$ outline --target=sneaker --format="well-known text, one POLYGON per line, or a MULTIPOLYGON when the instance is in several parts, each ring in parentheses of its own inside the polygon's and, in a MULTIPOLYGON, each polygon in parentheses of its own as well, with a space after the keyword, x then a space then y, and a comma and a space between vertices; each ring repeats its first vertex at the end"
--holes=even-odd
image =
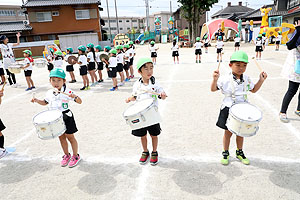
POLYGON ((221 161, 221 164, 226 165, 230 164, 229 163, 229 152, 230 151, 226 150, 222 152, 223 157, 221 161))
POLYGON ((3 85, 4 83, 5 82, 1 82, 0 85, 3 85))
POLYGON ((17 88, 17 84, 12 84, 11 87, 13 88, 17 88))
POLYGON ((199 60, 199 63, 201 63, 201 60, 199 60))
POLYGON ((61 167, 66 167, 69 163, 71 159, 71 155, 69 154, 67 155, 65 155, 61 158, 63 158, 61 162, 61 167))
POLYGON ((151 155, 150 164, 153 166, 157 165, 159 161, 158 160, 158 153, 156 152, 152 152, 151 155))
POLYGON ((126 78, 125 81, 126 82, 130 81, 130 79, 126 78))
POLYGON ((134 75, 132 75, 131 74, 130 79, 134 78, 134 75))
POLYGON ((88 86, 84 89, 86 90, 90 90, 90 86, 88 86))
POLYGON ((150 155, 149 152, 143 152, 141 157, 139 161, 140 164, 143 165, 147 163, 149 156, 150 155))
POLYGON ((36 87, 34 86, 32 86, 31 89, 36 89, 36 87))
POLYGON ((197 59, 196 62, 197 63, 198 63, 197 59))
POLYGON ((71 80, 73 81, 69 81, 69 83, 74 83, 78 81, 75 80, 71 80))
POLYGON ((119 88, 117 87, 113 87, 109 90, 111 91, 115 91, 119 88))
POLYGON ((222 62, 222 60, 219 61, 222 62))
POLYGON ((242 150, 243 149, 237 149, 236 152, 236 158, 238 158, 243 164, 248 165, 250 164, 250 162, 245 156, 242 150))
POLYGON ((118 84, 118 86, 122 86, 126 83, 122 82, 118 84))
POLYGON ((8 151, 4 148, 0 148, 0 159, 7 155, 8 153, 8 151))
POLYGON ((279 116, 281 121, 285 123, 288 123, 289 121, 288 117, 287 119, 287 114, 283 113, 280 113, 279 116))
POLYGON ((99 83, 103 82, 103 78, 102 80, 98 80, 98 84, 99 83))
POLYGON ((85 85, 84 87, 80 88, 80 90, 86 90, 86 89, 85 85))
POLYGON ((25 89, 25 91, 30 91, 31 89, 32 88, 29 88, 25 89))
POLYGON ((300 111, 298 110, 296 110, 295 113, 296 115, 300 116, 300 111))
POLYGON ((216 61, 219 62, 219 60, 216 61))
POLYGON ((92 87, 96 86, 96 82, 95 82, 91 84, 91 88, 92 87))
POLYGON ((79 153, 77 156, 73 155, 71 159, 71 160, 68 165, 70 169, 71 168, 74 167, 79 163, 81 159, 79 153))

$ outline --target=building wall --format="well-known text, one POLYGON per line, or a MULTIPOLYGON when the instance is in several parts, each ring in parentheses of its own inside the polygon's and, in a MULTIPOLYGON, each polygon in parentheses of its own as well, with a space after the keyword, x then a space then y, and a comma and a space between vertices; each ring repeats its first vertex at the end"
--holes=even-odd
MULTIPOLYGON (((118 17, 119 23, 119 33, 128 33, 128 31, 133 29, 133 27, 136 31, 140 29, 141 27, 141 23, 142 19, 138 17, 118 17)), ((116 18, 114 17, 110 17, 110 21, 111 31, 112 34, 117 34, 117 25, 116 18)), ((109 28, 108 17, 103 17, 101 18, 105 20, 105 26, 103 26, 103 29, 107 31, 108 34, 109 32, 109 28)))
POLYGON ((20 6, 10 6, 0 5, 0 22, 20 21, 26 20, 25 19, 25 15, 22 13, 23 11, 20 6))

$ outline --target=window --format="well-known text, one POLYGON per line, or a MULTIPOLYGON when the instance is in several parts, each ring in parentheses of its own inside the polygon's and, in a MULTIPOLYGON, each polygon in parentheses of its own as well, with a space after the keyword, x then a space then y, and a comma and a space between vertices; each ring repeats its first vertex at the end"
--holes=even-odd
POLYGON ((18 12, 18 16, 25 16, 25 14, 23 10, 19 10, 18 12))
POLYGON ((109 28, 105 28, 107 27, 103 28, 103 30, 109 30, 109 28))
POLYGON ((76 19, 79 20, 86 19, 90 19, 90 15, 89 10, 75 10, 76 19))
POLYGON ((16 16, 16 12, 13 10, 0 10, 0 16, 16 16))
POLYGON ((137 20, 132 20, 132 22, 137 22, 137 20))
POLYGON ((59 11, 53 11, 52 14, 52 16, 59 16, 59 11))
POLYGON ((48 35, 48 40, 56 40, 56 36, 54 35, 48 35))
POLYGON ((117 28, 115 27, 111 27, 111 30, 117 30, 117 28))
POLYGON ((126 20, 126 22, 131 22, 128 20, 126 20))
POLYGON ((299 5, 299 0, 289 0, 289 5, 288 3, 289 7, 290 8, 294 7, 298 5, 299 5))
POLYGON ((118 21, 114 20, 110 20, 110 23, 116 23, 118 21))
POLYGON ((120 28, 120 30, 123 30, 123 28, 120 28))
POLYGON ((128 28, 127 26, 127 30, 130 30, 129 26, 128 28))
POLYGON ((119 23, 122 23, 122 20, 119 20, 119 23))
POLYGON ((33 41, 41 41, 41 37, 39 36, 33 36, 33 41))
POLYGON ((104 20, 105 23, 108 23, 108 20, 104 20))
POLYGON ((37 11, 36 16, 38 22, 43 22, 52 21, 52 19, 51 12, 38 12, 37 11))

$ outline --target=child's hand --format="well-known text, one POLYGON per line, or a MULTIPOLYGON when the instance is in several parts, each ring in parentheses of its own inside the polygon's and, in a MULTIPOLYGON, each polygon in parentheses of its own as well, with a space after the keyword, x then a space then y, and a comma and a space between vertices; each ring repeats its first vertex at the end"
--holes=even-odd
POLYGON ((70 96, 69 97, 74 99, 77 95, 76 95, 72 93, 68 95, 70 96))
POLYGON ((265 72, 261 72, 261 73, 259 77, 259 78, 261 81, 265 81, 267 77, 267 73, 265 72))
POLYGON ((20 33, 19 31, 16 35, 18 38, 22 35, 20 33))
POLYGON ((219 79, 220 75, 219 70, 215 70, 217 71, 214 71, 213 76, 213 80, 216 81, 219 79))
POLYGON ((162 92, 160 95, 162 100, 166 99, 167 96, 165 92, 162 92))
POLYGON ((0 97, 4 96, 4 94, 3 90, 0 90, 0 97))
POLYGON ((31 101, 33 103, 37 102, 38 99, 34 98, 32 98, 31 101))

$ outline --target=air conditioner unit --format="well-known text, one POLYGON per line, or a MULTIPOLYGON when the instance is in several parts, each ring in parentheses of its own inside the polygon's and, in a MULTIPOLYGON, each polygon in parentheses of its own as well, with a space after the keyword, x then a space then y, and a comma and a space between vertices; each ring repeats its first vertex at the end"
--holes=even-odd
POLYGON ((30 20, 23 20, 23 23, 25 26, 30 24, 29 21, 30 20))

